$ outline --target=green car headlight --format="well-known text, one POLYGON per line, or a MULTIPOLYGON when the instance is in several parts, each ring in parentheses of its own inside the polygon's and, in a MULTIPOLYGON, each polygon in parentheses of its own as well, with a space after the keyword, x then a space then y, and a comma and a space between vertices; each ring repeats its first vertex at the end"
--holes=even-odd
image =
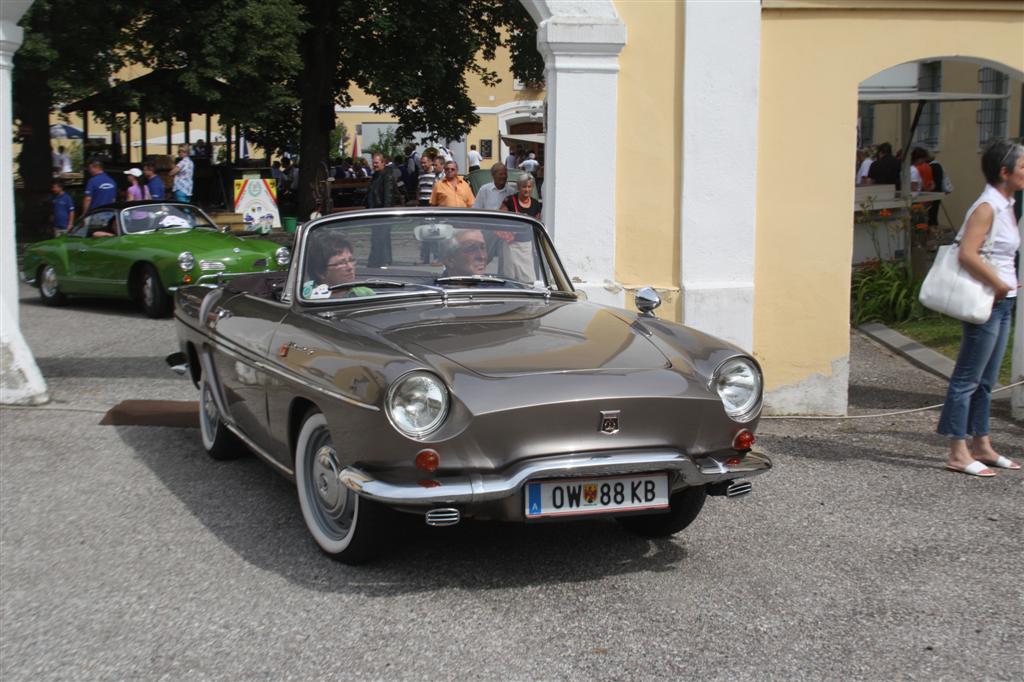
POLYGON ((195 259, 193 254, 189 251, 185 251, 180 253, 177 260, 179 266, 182 271, 191 271, 195 265, 195 259))
POLYGON ((277 264, 283 267, 288 265, 290 261, 290 250, 286 247, 280 247, 275 252, 274 257, 277 264))

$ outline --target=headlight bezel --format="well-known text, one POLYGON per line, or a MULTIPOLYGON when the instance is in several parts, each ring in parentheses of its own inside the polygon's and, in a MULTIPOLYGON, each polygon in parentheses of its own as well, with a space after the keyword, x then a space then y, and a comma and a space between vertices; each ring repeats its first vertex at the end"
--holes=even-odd
POLYGON ((417 369, 405 373, 395 379, 388 388, 384 403, 384 412, 388 420, 398 433, 417 441, 422 440, 438 430, 445 422, 448 416, 451 405, 450 393, 446 384, 441 378, 431 371, 423 369, 417 369), (426 425, 420 428, 408 428, 395 413, 394 404, 395 397, 407 382, 416 378, 425 378, 435 383, 439 389, 443 403, 436 417, 426 425))
POLYGON ((184 272, 190 272, 195 268, 196 262, 194 254, 189 251, 182 251, 177 258, 178 267, 184 272))
POLYGON ((743 355, 736 355, 728 358, 720 363, 711 376, 708 383, 708 389, 717 395, 727 416, 732 420, 738 423, 748 423, 760 415, 763 403, 763 392, 764 388, 763 375, 759 365, 753 358, 743 355), (737 406, 731 408, 723 394, 723 386, 720 381, 738 364, 750 370, 750 375, 756 383, 755 389, 749 398, 737 406))
POLYGON ((291 253, 289 248, 285 246, 282 246, 275 250, 273 258, 276 264, 280 267, 286 267, 290 264, 291 258, 291 253))

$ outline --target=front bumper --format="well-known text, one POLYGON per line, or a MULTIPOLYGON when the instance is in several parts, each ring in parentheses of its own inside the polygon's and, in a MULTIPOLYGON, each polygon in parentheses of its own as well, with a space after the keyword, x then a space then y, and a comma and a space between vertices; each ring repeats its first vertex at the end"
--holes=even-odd
POLYGON ((237 272, 212 272, 201 275, 192 282, 167 287, 167 290, 172 293, 185 286, 202 286, 215 287, 228 281, 235 278, 248 275, 273 273, 282 271, 267 269, 266 270, 237 272))
POLYGON ((394 483, 383 481, 355 467, 347 467, 338 475, 342 483, 362 496, 389 506, 408 508, 428 508, 441 505, 467 506, 500 502, 517 495, 528 480, 574 477, 589 477, 660 472, 664 471, 674 475, 670 484, 673 490, 759 475, 771 469, 771 460, 762 452, 753 450, 734 463, 710 456, 695 458, 675 450, 588 453, 532 459, 515 464, 500 472, 442 476, 422 482, 394 483))

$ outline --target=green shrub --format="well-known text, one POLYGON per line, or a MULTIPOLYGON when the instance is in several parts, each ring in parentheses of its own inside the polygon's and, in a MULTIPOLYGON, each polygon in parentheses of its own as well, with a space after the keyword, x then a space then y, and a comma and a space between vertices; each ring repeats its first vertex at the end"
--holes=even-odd
POLYGON ((851 290, 851 318, 854 326, 867 322, 879 322, 885 324, 891 324, 928 314, 918 300, 921 283, 915 278, 909 265, 904 261, 887 262, 881 261, 874 261, 854 268, 851 290))

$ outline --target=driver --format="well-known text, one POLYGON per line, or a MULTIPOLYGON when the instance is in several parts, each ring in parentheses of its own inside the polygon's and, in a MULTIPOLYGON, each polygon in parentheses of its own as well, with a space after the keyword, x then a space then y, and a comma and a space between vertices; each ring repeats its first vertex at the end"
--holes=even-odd
POLYGON ((356 280, 356 261, 351 244, 343 235, 337 232, 329 231, 314 243, 310 245, 308 274, 311 278, 303 284, 303 297, 310 298, 342 297, 352 295, 359 296, 373 294, 372 290, 365 287, 343 288, 331 291, 329 287, 352 282, 356 280))
POLYGON ((449 239, 444 244, 444 250, 442 261, 446 267, 442 276, 476 276, 483 275, 488 264, 487 247, 482 231, 478 229, 460 229, 449 239))

